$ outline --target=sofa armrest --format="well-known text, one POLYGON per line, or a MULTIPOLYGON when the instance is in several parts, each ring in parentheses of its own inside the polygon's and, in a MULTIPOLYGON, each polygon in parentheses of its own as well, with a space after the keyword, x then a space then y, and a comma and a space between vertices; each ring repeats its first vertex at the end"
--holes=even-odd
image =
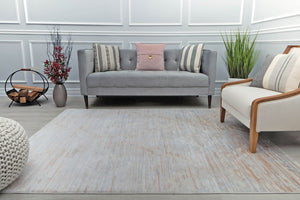
POLYGON ((204 51, 203 49, 202 62, 202 68, 201 66, 202 73, 206 74, 208 76, 209 82, 209 94, 207 95, 214 95, 215 86, 216 72, 217 53, 216 51, 213 51, 205 49, 204 51))
POLYGON ((88 95, 87 88, 87 84, 86 79, 88 75, 94 71, 94 56, 93 49, 83 49, 77 51, 78 56, 78 60, 79 74, 80 86, 81 94, 84 95, 88 95))
POLYGON ((256 99, 252 102, 251 111, 251 121, 253 121, 252 126, 255 126, 257 132, 264 131, 300 131, 300 125, 299 121, 300 115, 300 88, 295 90, 277 95, 266 97, 256 99))

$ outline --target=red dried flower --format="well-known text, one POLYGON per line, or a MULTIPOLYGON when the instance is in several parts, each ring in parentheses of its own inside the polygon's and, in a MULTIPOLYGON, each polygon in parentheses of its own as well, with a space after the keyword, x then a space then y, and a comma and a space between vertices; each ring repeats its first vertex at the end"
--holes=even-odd
POLYGON ((54 49, 54 59, 53 61, 49 60, 46 60, 44 63, 44 73, 52 82, 56 84, 57 83, 66 81, 69 75, 67 74, 70 72, 71 68, 67 66, 66 65, 67 57, 65 57, 64 53, 60 52, 62 51, 62 47, 60 46, 55 46, 54 49))

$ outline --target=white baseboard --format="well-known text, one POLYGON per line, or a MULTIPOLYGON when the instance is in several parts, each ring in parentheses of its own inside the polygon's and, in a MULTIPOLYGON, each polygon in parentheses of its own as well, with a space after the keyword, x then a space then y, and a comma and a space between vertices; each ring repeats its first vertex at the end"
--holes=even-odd
POLYGON ((220 96, 221 92, 221 87, 219 88, 215 88, 215 96, 220 96))
MULTIPOLYGON (((70 96, 78 96, 82 95, 80 93, 80 88, 67 88, 67 95, 70 96)), ((53 90, 53 88, 49 88, 46 94, 46 96, 52 96, 53 90)), ((6 94, 3 86, 1 89, 0 87, 0 96, 6 96, 6 94)))
POLYGON ((221 92, 221 88, 223 84, 227 82, 227 80, 216 80, 215 83, 215 96, 220 96, 221 92))
MULTIPOLYGON (((80 89, 81 88, 67 88, 67 95, 70 96, 81 96, 80 89)), ((47 92, 47 94, 52 96, 53 92, 53 88, 49 88, 47 92)))
MULTIPOLYGON (((68 96, 81 96, 80 89, 79 87, 74 88, 76 87, 68 88, 67 86, 67 92, 68 96)), ((220 96, 221 91, 221 87, 223 83, 228 82, 224 80, 216 80, 215 85, 215 96, 220 96)), ((0 87, 0 96, 6 96, 5 92, 4 87, 0 87)), ((53 90, 52 86, 51 88, 49 88, 46 94, 46 95, 50 96, 51 95, 52 97, 53 90)))

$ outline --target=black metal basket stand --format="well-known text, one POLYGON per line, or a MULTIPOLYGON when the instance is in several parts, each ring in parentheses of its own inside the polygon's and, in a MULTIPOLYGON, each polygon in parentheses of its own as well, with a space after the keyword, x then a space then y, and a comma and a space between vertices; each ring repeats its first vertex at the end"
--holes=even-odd
MULTIPOLYGON (((14 87, 13 81, 13 77, 16 73, 21 72, 29 71, 36 74, 41 78, 43 85, 43 90, 40 92, 38 92, 38 96, 34 98, 35 99, 30 102, 28 101, 27 100, 25 104, 37 103, 40 107, 41 106, 39 102, 37 100, 40 96, 44 96, 48 101, 48 99, 45 94, 48 91, 49 87, 49 83, 47 79, 44 75, 37 71, 27 68, 23 68, 21 69, 16 71, 10 74, 6 80, 5 85, 5 91, 7 95, 7 97, 10 93, 14 92, 18 92, 14 87), (13 89, 8 90, 7 88, 7 84, 10 84, 12 88, 13 89)), ((14 102, 20 103, 20 102, 19 98, 18 100, 12 100, 10 104, 9 105, 10 108, 13 103, 14 102)))

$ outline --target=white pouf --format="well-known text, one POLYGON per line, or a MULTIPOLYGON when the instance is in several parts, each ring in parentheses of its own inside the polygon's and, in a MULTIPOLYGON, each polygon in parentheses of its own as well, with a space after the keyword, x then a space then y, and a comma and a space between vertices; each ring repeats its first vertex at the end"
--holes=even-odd
POLYGON ((29 145, 28 138, 24 129, 19 123, 13 120, 1 117, 0 118, 0 191, 14 181, 21 173, 24 168, 28 158, 29 150, 29 145))

